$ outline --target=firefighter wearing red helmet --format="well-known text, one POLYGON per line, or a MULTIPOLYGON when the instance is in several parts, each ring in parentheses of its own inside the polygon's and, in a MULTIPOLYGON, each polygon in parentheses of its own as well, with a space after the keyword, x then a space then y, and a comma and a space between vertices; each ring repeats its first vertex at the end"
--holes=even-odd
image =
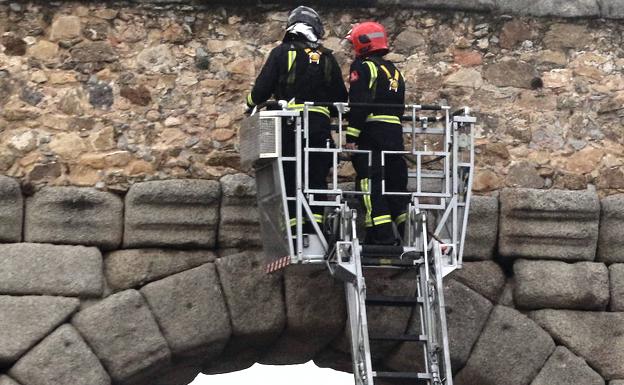
POLYGON ((381 151, 404 150, 401 118, 404 112, 405 83, 402 75, 393 63, 383 58, 389 51, 386 29, 381 24, 374 22, 364 22, 354 26, 346 38, 352 43, 356 58, 350 67, 350 80, 349 103, 381 104, 379 107, 351 107, 346 137, 348 148, 364 150, 370 150, 372 155, 372 164, 369 170, 367 155, 354 154, 352 161, 357 174, 356 184, 357 189, 371 193, 362 197, 366 213, 366 220, 367 233, 365 243, 374 244, 396 244, 400 242, 393 229, 393 222, 397 227, 399 234, 403 233, 406 211, 409 198, 405 196, 382 196, 382 178, 385 178, 386 191, 401 192, 407 191, 407 166, 402 156, 386 154, 384 167, 381 166, 381 151))
MULTIPOLYGON (((314 9, 300 5, 289 13, 283 42, 272 50, 246 100, 247 107, 251 108, 266 101, 272 96, 277 100, 285 100, 289 102, 289 108, 302 111, 304 102, 347 102, 347 91, 343 81, 341 70, 331 50, 324 48, 321 43, 324 31, 320 17, 314 9)), ((310 147, 325 148, 328 142, 332 145, 330 118, 330 109, 318 106, 309 107, 309 135, 308 139, 310 147)), ((309 153, 309 186, 315 189, 327 189, 326 177, 332 165, 331 155, 327 153, 309 153)), ((294 156, 296 147, 295 142, 294 122, 287 120, 282 131, 282 156, 294 156)), ((287 196, 294 196, 296 189, 295 183, 296 169, 294 162, 283 162, 287 196)), ((314 218, 320 224, 323 220, 323 207, 313 206, 314 218)), ((294 201, 289 201, 290 227, 296 224, 294 201)), ((304 223, 304 232, 313 233, 311 223, 304 223)))

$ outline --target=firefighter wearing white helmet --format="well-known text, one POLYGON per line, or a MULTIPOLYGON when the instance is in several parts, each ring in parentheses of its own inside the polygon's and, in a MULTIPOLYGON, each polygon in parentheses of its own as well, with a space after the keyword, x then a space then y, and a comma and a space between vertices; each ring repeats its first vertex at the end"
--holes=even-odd
MULTIPOLYGON (((309 7, 301 6, 291 11, 288 18, 285 34, 282 43, 271 51, 246 101, 248 107, 253 107, 266 101, 270 98, 289 101, 289 109, 303 110, 303 102, 347 102, 347 93, 339 66, 331 51, 322 46, 321 41, 324 31, 320 17, 316 11, 309 7)), ((309 108, 309 147, 325 148, 327 144, 333 145, 330 128, 330 108, 316 106, 309 108)), ((327 189, 326 179, 332 164, 331 155, 327 153, 311 153, 309 157, 309 187, 315 189, 327 189)), ((282 132, 283 156, 295 156, 295 141, 294 124, 289 124, 282 132)), ((284 162, 284 172, 287 196, 294 196, 296 188, 295 183, 296 169, 293 162, 284 162)), ((290 227, 296 225, 294 202, 289 200, 290 227)), ((322 207, 313 206, 315 220, 319 223, 323 222, 322 207)), ((304 223, 304 232, 313 233, 313 228, 310 223, 304 223)))

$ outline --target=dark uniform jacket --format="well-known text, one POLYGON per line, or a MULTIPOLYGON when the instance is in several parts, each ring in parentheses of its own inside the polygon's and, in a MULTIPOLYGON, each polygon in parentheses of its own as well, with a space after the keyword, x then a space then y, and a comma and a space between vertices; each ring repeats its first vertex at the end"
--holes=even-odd
MULTIPOLYGON (((340 69, 331 51, 321 46, 314 49, 309 47, 303 40, 288 37, 284 42, 272 50, 254 85, 253 89, 247 98, 247 104, 251 107, 264 102, 272 96, 277 100, 291 101, 294 97, 294 104, 300 104, 304 102, 347 102, 347 91, 343 81, 340 69)), ((315 112, 329 112, 327 108, 322 109, 316 108, 311 110, 315 112)))
POLYGON ((382 106, 376 107, 351 107, 349 117, 349 126, 347 130, 347 142, 357 142, 360 135, 373 135, 370 131, 387 127, 400 127, 400 117, 404 114, 405 83, 402 75, 393 63, 380 56, 371 56, 363 58, 357 58, 352 64, 350 70, 350 80, 349 103, 356 103, 396 104, 401 106, 391 108, 382 106))

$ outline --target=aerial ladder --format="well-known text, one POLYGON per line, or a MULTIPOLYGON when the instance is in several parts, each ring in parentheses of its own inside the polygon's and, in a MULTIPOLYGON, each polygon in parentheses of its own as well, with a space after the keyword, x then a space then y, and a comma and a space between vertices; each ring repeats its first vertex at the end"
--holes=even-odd
POLYGON ((256 175, 258 208, 268 272, 276 271, 292 264, 324 264, 333 276, 344 282, 347 304, 354 378, 356 385, 376 385, 388 383, 437 385, 453 385, 442 278, 461 266, 471 193, 474 164, 473 130, 476 119, 466 107, 453 112, 449 106, 412 104, 405 106, 406 115, 401 118, 405 142, 405 151, 383 151, 381 155, 382 169, 388 156, 403 156, 409 162, 408 192, 390 191, 382 178, 382 195, 409 195, 406 224, 401 246, 363 245, 358 237, 358 212, 349 205, 354 197, 370 194, 370 191, 356 191, 345 187, 338 179, 338 166, 354 153, 366 154, 371 165, 371 151, 344 148, 343 118, 353 103, 304 103, 303 111, 290 110, 286 100, 259 105, 243 122, 240 132, 241 161, 244 167, 253 167, 256 175), (417 333, 392 335, 370 335, 368 325, 367 310, 374 306, 412 308, 419 327, 417 333), (393 341, 397 343, 413 343, 422 345, 422 355, 417 355, 419 371, 403 371, 375 370, 372 348, 375 341, 393 341), (416 289, 410 296, 367 295, 365 269, 391 269, 413 271, 416 289), (315 106, 331 107, 335 112, 335 146, 329 144, 321 149, 307 146, 310 108, 315 106), (315 153, 330 153, 333 164, 327 189, 312 189, 309 185, 309 155, 315 153), (296 194, 287 197, 283 170, 285 162, 294 162, 296 166, 296 181, 296 194), (283 156, 281 149, 282 130, 295 130, 295 156, 283 156), (326 217, 322 226, 316 223, 312 210, 313 206, 325 207, 326 217), (302 225, 306 220, 313 224, 314 234, 304 234, 302 225), (295 213, 288 213, 288 201, 295 201, 295 213), (296 225, 292 231, 288 220, 295 215, 296 225))

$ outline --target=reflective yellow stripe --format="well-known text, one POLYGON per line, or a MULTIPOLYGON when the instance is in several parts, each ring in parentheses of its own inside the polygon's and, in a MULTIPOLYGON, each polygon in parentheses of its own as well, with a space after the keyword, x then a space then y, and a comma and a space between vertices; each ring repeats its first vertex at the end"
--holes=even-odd
MULTIPOLYGON (((373 226, 373 222, 371 218, 372 208, 371 200, 369 194, 365 194, 367 195, 363 195, 363 202, 366 210, 365 221, 365 226, 369 227, 373 226)), ((360 181, 361 191, 366 193, 370 193, 368 183, 368 178, 365 178, 360 181)))
POLYGON ((406 221, 407 217, 407 213, 402 213, 395 219, 395 223, 398 225, 406 221))
POLYGON ((389 215, 381 215, 383 216, 374 217, 373 220, 374 225, 376 226, 384 224, 391 223, 392 221, 391 216, 389 215))
POLYGON ((364 63, 368 65, 370 72, 369 90, 370 89, 372 89, 374 84, 375 84, 378 74, 378 72, 377 68, 375 64, 369 61, 365 61, 364 63))
POLYGON ((389 79, 392 77, 389 71, 385 66, 386 65, 382 65, 380 66, 381 68, 386 74, 389 79))
POLYGON ((358 129, 353 127, 347 127, 346 134, 347 135, 351 136, 356 137, 356 138, 360 136, 361 130, 358 129))
POLYGON ((396 68, 395 70, 394 77, 393 77, 390 72, 385 66, 386 65, 380 65, 381 69, 385 72, 389 80, 393 79, 394 78, 394 80, 398 81, 400 77, 400 74, 398 70, 396 68))
POLYGON ((401 124, 400 118, 396 116, 390 115, 379 115, 369 114, 366 120, 368 122, 383 122, 395 124, 401 124))
POLYGON ((324 219, 324 216, 321 214, 314 214, 314 218, 317 223, 323 223, 324 219))
POLYGON ((289 226, 291 227, 296 225, 297 223, 297 219, 295 218, 290 218, 289 222, 289 226))
MULTIPOLYGON (((330 115, 329 108, 325 107, 312 106, 308 106, 308 111, 313 112, 320 113, 328 117, 330 117, 330 115)), ((303 111, 304 109, 304 104, 300 104, 288 103, 288 108, 298 111, 303 111)))
POLYGON ((289 73, 295 61, 297 54, 297 52, 295 51, 288 51, 288 71, 289 73))
POLYGON ((252 93, 248 94, 247 99, 247 104, 251 106, 255 106, 255 102, 254 104, 251 94, 252 93))

